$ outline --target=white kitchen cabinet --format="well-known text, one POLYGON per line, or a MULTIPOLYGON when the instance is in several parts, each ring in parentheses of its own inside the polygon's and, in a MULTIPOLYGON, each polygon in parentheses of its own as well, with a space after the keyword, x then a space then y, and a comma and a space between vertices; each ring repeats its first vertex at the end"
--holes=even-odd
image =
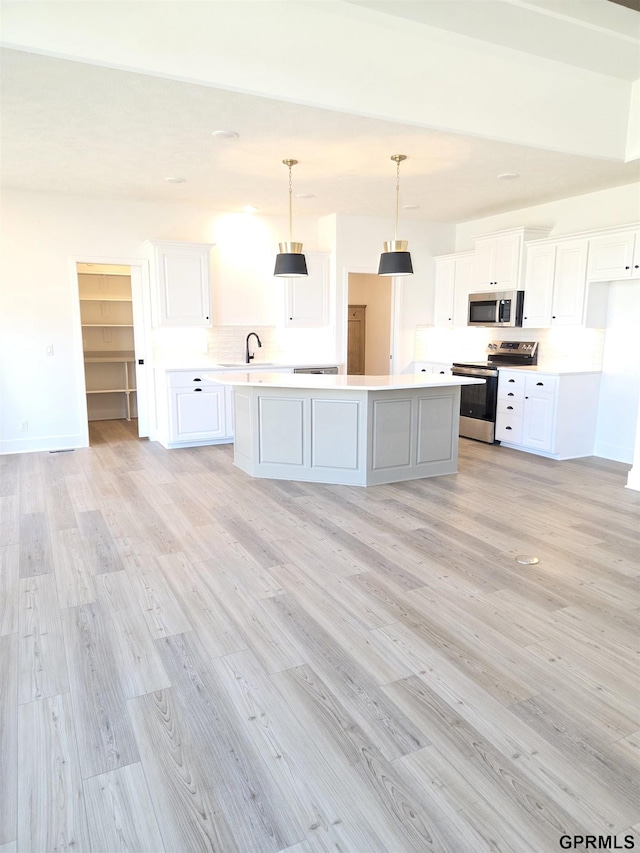
POLYGON ((589 248, 589 239, 583 238, 539 241, 528 244, 527 249, 523 327, 543 328, 555 326, 588 326, 601 328, 606 325, 607 292, 599 283, 587 283, 587 263, 589 248))
POLYGON ((493 290, 521 290, 524 277, 525 241, 548 236, 549 229, 516 228, 480 237, 474 238, 475 246, 472 292, 480 292, 493 290))
POLYGON ((640 277, 640 231, 636 230, 618 231, 592 237, 590 241, 589 251, 588 280, 593 281, 607 281, 622 280, 640 277))
POLYGON ((152 248, 152 317, 154 326, 208 326, 212 325, 211 308, 210 252, 213 244, 202 244, 175 242, 163 242, 149 241, 152 248))
POLYGON ((594 448, 600 373, 586 373, 547 374, 532 370, 501 369, 499 373, 497 414, 495 436, 502 444, 557 459, 574 458, 591 455, 594 448))
POLYGON ((435 286, 434 309, 434 325, 439 326, 467 326, 468 297, 472 284, 472 276, 474 257, 474 252, 467 252, 435 257, 435 286))
POLYGON ((233 440, 233 425, 230 387, 207 380, 205 376, 212 372, 211 367, 200 370, 159 370, 156 385, 158 391, 156 403, 158 428, 156 438, 164 447, 171 448, 226 443, 233 440))
POLYGON ((324 326, 329 323, 329 307, 330 257, 328 253, 313 252, 305 254, 308 272, 308 276, 304 277, 285 279, 285 311, 284 324, 288 327, 305 327, 324 326))

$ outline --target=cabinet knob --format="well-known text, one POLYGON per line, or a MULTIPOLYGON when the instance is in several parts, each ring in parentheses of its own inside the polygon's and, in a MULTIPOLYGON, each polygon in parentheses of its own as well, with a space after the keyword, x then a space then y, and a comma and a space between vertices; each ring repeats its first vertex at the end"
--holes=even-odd
POLYGON ((194 392, 202 392, 202 389, 200 388, 194 388, 194 392))
POLYGON ((634 267, 634 269, 639 269, 640 267, 640 265, 636 264, 634 267))
POLYGON ((553 314, 552 319, 556 319, 556 315, 554 315, 553 314))
POLYGON ((630 266, 625 266, 625 270, 629 270, 630 268, 630 266))
POLYGON ((526 397, 524 398, 528 400, 530 398, 528 396, 524 396, 526 397))

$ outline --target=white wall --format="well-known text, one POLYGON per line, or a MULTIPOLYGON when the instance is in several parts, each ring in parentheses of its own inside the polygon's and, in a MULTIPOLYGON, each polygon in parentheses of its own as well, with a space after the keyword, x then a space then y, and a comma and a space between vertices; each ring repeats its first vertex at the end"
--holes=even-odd
POLYGON ((637 355, 637 340, 640 327, 640 281, 628 282, 613 282, 609 285, 608 320, 605 339, 597 425, 595 455, 631 464, 634 458, 635 438, 640 390, 640 359, 637 355))
MULTIPOLYGON (((416 326, 433 322, 435 256, 453 251, 455 230, 453 225, 423 222, 399 222, 398 239, 408 239, 415 275, 395 278, 394 317, 396 354, 394 372, 401 374, 413 360, 414 342, 416 326)), ((335 245, 336 305, 336 338, 338 345, 338 360, 346 363, 346 332, 349 272, 377 274, 378 265, 384 242, 393 238, 393 220, 363 216, 338 216, 325 218, 329 230, 332 226, 335 245)))
MULTIPOLYGON (((81 350, 77 289, 72 259, 135 260, 147 263, 146 239, 216 243, 212 253, 213 323, 220 324, 277 325, 283 316, 284 283, 272 277, 277 244, 288 231, 287 219, 227 214, 186 206, 121 201, 7 190, 0 197, 3 245, 0 261, 0 450, 6 452, 63 448, 81 445, 84 423, 82 407, 83 366, 77 355, 81 350), (44 356, 47 345, 54 346, 54 358, 44 356), (20 421, 28 421, 28 432, 19 430, 20 421)), ((308 251, 321 248, 317 241, 317 220, 297 218, 296 235, 308 251)), ((335 357, 332 338, 326 357, 335 357)))
POLYGON ((466 251, 474 248, 472 237, 518 226, 551 227, 550 237, 633 223, 640 220, 640 182, 516 210, 459 224, 456 228, 456 251, 466 251))

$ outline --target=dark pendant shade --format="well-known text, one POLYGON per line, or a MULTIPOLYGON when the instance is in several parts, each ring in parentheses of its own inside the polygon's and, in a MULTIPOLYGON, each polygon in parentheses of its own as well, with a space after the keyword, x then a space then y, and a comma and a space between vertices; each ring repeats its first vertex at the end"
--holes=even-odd
POLYGON ((274 276, 285 277, 300 277, 309 275, 304 254, 298 253, 279 253, 276 257, 274 276))
POLYGON ((413 274, 413 269, 410 252, 408 251, 393 251, 389 252, 383 252, 380 257, 378 275, 383 276, 400 276, 413 274))

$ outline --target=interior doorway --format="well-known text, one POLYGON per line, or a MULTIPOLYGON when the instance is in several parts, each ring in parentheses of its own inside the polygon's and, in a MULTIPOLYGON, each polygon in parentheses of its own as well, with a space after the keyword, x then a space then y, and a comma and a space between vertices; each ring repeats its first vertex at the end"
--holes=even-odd
POLYGON ((392 278, 368 273, 357 273, 349 272, 348 277, 348 327, 347 372, 352 374, 351 363, 355 367, 353 372, 372 375, 386 375, 392 373, 391 359, 392 355, 392 302, 393 282, 392 278), (356 344, 362 347, 364 356, 361 370, 354 370, 360 363, 355 354, 356 344), (353 321, 357 319, 350 316, 355 308, 363 309, 361 325, 353 321), (356 343, 360 338, 362 343, 356 343))
POLYGON ((133 432, 140 437, 148 436, 148 404, 144 342, 146 338, 140 267, 124 264, 77 261, 75 265, 77 281, 84 375, 84 392, 87 420, 87 445, 97 434, 95 428, 90 431, 89 424, 121 421, 129 434, 133 432))

